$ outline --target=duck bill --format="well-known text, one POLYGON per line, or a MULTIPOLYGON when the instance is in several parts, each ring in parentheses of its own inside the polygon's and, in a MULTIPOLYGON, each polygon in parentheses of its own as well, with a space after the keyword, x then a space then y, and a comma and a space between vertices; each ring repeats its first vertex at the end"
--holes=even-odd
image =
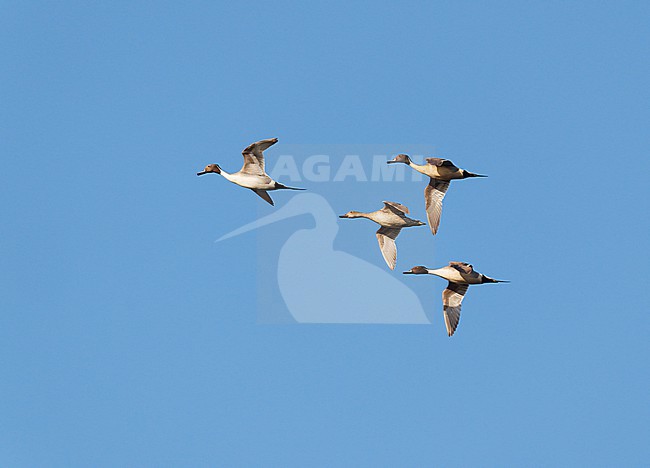
POLYGON ((197 176, 201 176, 202 175, 207 174, 207 171, 199 171, 201 172, 197 172, 197 176))

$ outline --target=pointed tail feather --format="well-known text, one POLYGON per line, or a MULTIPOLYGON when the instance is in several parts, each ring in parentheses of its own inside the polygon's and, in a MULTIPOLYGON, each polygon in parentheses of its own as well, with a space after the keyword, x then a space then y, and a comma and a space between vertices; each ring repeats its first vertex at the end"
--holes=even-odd
POLYGON ((267 192, 268 191, 263 190, 251 189, 251 190, 272 206, 274 206, 274 202, 273 201, 267 192))
POLYGON ((508 280, 501 280, 488 277, 484 275, 483 276, 483 282, 486 283, 510 283, 510 281, 508 280))
POLYGON ((298 188, 286 186, 277 182, 275 183, 275 187, 276 191, 278 189, 297 190, 307 190, 303 188, 298 188))

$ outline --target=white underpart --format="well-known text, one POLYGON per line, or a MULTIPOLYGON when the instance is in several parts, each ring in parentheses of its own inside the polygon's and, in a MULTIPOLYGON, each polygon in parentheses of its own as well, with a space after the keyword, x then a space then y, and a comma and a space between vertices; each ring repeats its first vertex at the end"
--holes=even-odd
POLYGON ((476 284, 480 284, 480 279, 478 278, 470 283, 467 279, 463 277, 459 271, 454 268, 448 266, 438 269, 427 269, 428 273, 434 275, 441 277, 451 282, 463 284, 463 283, 476 284))
POLYGON ((401 217, 391 212, 388 212, 381 210, 371 213, 369 213, 367 217, 371 220, 382 226, 392 228, 400 228, 405 227, 408 223, 401 217))
POLYGON ((273 190, 275 187, 275 182, 269 177, 265 175, 264 176, 260 176, 239 172, 232 174, 230 174, 221 170, 221 175, 231 182, 242 187, 259 190, 273 190))

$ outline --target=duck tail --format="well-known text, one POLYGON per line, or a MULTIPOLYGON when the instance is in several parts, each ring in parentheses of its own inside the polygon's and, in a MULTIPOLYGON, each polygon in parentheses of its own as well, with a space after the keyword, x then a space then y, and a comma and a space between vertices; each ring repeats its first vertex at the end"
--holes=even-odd
POLYGON ((501 280, 488 277, 484 275, 483 275, 482 279, 482 283, 510 283, 510 281, 508 280, 501 280))
POLYGON ((286 186, 280 183, 276 182, 275 183, 275 188, 276 190, 280 189, 295 190, 301 190, 299 191, 306 190, 307 189, 302 188, 298 188, 286 186))
POLYGON ((478 177, 489 177, 486 175, 476 174, 465 170, 463 170, 463 178, 478 177))

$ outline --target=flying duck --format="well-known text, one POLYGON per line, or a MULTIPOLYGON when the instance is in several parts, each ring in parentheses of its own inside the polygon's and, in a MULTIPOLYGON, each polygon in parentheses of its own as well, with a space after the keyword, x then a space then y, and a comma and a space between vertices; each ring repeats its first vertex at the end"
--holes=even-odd
POLYGON ((409 156, 405 154, 400 154, 386 164, 403 163, 408 165, 415 170, 429 177, 430 180, 424 191, 426 212, 430 228, 433 235, 436 234, 439 226, 442 209, 442 202, 449 186, 450 181, 456 179, 462 179, 474 177, 488 177, 484 175, 475 174, 455 166, 450 160, 438 158, 427 158, 424 165, 420 165, 413 163, 409 156))
POLYGON ((464 262, 457 262, 451 261, 449 265, 438 269, 429 269, 423 266, 417 266, 403 273, 419 275, 424 274, 436 275, 449 281, 447 287, 442 294, 444 318, 448 334, 451 338, 459 324, 462 301, 469 285, 488 283, 506 283, 510 281, 493 279, 475 271, 472 265, 464 262))
POLYGON ((205 167, 203 171, 197 173, 197 177, 209 173, 214 173, 219 174, 231 182, 245 188, 249 188, 268 203, 274 205, 273 201, 267 192, 270 191, 283 189, 292 190, 306 190, 299 188, 289 187, 275 181, 265 173, 265 164, 263 151, 278 142, 277 138, 263 140, 253 143, 244 149, 242 153, 244 159, 244 163, 240 171, 231 174, 225 171, 217 164, 211 164, 205 167))
POLYGON ((421 226, 426 224, 420 221, 412 219, 406 216, 409 212, 406 206, 394 202, 384 201, 384 207, 376 211, 367 213, 352 211, 338 217, 341 218, 367 218, 381 226, 376 233, 376 235, 383 258, 391 270, 395 269, 397 251, 395 241, 402 228, 406 227, 421 226))

